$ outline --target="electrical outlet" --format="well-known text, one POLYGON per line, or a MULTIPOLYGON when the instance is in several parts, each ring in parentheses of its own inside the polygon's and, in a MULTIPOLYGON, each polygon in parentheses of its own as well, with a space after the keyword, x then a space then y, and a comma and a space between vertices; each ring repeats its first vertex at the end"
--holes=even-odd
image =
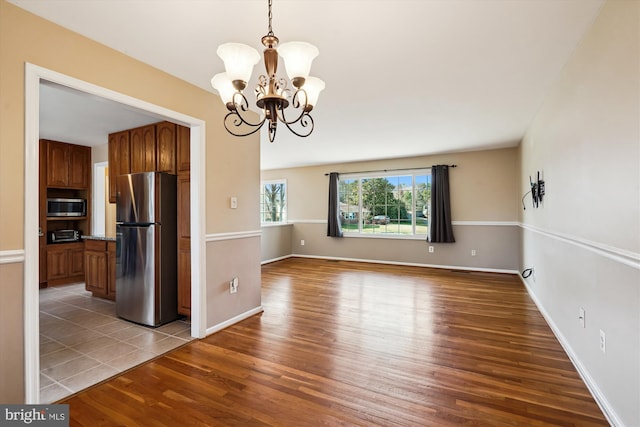
POLYGON ((305 240, 302 239, 300 242, 300 245, 303 246, 305 245, 305 240))
POLYGON ((585 328, 586 323, 585 314, 585 309, 582 307, 580 307, 579 310, 579 314, 578 319, 579 317, 580 324, 582 328, 585 328))
POLYGON ((434 253, 434 246, 429 246, 428 248, 428 252, 430 253, 434 253))
POLYGON ((535 281, 536 283, 536 273, 535 268, 533 265, 531 268, 531 277, 534 283, 535 281))
POLYGON ((229 282, 229 290, 230 294, 236 293, 238 289, 238 278, 236 277, 229 282))
POLYGON ((600 330, 600 350, 604 353, 606 353, 606 336, 604 331, 602 330, 600 330))
POLYGON ((471 251, 471 256, 476 256, 476 251, 477 250, 473 249, 471 251))

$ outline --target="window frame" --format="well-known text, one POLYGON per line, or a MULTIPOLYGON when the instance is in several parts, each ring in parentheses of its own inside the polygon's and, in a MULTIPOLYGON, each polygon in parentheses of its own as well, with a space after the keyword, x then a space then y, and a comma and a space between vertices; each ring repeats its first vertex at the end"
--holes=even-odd
POLYGON ((366 179, 386 178, 391 177, 411 176, 412 189, 411 211, 411 234, 395 233, 390 232, 380 233, 369 233, 363 232, 363 228, 364 221, 360 219, 358 222, 358 230, 343 229, 343 237, 395 239, 406 239, 423 240, 427 238, 429 232, 431 213, 430 197, 426 204, 427 213, 426 217, 430 219, 425 233, 416 233, 416 221, 417 217, 415 214, 417 197, 416 196, 416 176, 429 176, 427 183, 428 185, 432 184, 431 173, 432 167, 427 167, 423 168, 403 169, 395 170, 384 170, 364 172, 339 174, 339 183, 346 180, 357 180, 358 184, 358 205, 357 214, 358 218, 362 218, 363 214, 363 196, 362 181, 366 179))
POLYGON ((261 226, 272 226, 279 225, 288 224, 288 187, 286 179, 273 179, 271 180, 261 180, 260 187, 260 209, 259 213, 261 226), (280 184, 284 185, 284 208, 282 211, 282 218, 278 221, 264 221, 265 216, 266 212, 263 209, 265 205, 264 198, 265 191, 264 190, 266 185, 272 185, 275 184, 280 184))

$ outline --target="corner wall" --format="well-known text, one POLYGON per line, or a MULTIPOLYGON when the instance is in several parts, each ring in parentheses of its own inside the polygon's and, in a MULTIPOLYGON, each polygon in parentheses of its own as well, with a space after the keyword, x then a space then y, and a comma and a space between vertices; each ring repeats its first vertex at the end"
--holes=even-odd
POLYGON ((640 42, 640 1, 608 1, 567 64, 523 140, 520 157, 522 168, 520 179, 521 195, 529 190, 529 176, 540 171, 546 182, 546 193, 541 208, 522 211, 522 268, 534 267, 534 275, 525 280, 530 292, 611 421, 615 425, 640 426, 640 42), (586 327, 582 328, 578 318, 580 306, 586 310, 586 327), (600 329, 606 333, 606 352, 600 351, 600 329))

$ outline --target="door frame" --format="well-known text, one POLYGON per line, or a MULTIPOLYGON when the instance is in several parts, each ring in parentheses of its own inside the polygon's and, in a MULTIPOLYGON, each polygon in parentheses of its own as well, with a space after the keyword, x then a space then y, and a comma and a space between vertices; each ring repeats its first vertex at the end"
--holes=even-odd
POLYGON ((205 160, 206 138, 205 121, 99 86, 29 63, 25 63, 25 104, 24 215, 24 324, 25 400, 27 404, 39 404, 40 367, 39 336, 39 260, 38 231, 39 221, 38 215, 39 169, 39 125, 40 81, 46 80, 157 115, 161 121, 165 119, 186 126, 190 128, 191 194, 191 276, 192 280, 191 335, 196 338, 206 337, 206 297, 205 186, 205 160))

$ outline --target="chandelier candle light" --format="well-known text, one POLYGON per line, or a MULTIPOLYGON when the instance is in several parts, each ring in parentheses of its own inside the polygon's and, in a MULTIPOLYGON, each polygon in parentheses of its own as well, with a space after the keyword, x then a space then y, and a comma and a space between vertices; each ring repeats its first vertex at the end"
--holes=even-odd
POLYGON ((245 113, 249 108, 247 99, 243 92, 251 76, 254 65, 261 59, 258 51, 248 45, 237 43, 225 43, 218 47, 217 54, 224 62, 226 72, 215 75, 211 80, 212 87, 217 91, 229 111, 224 120, 224 125, 228 132, 235 136, 247 136, 256 132, 268 121, 269 142, 274 142, 278 121, 283 122, 296 136, 305 137, 311 134, 314 128, 313 118, 309 114, 317 102, 320 91, 324 89, 325 83, 318 78, 309 76, 312 61, 319 53, 318 49, 309 43, 296 41, 284 43, 278 46, 279 40, 272 31, 272 0, 268 0, 268 34, 262 37, 262 43, 265 47, 263 52, 266 75, 260 75, 255 89, 256 105, 262 110, 264 115, 261 121, 254 123, 247 120, 245 113), (292 96, 285 79, 277 77, 278 55, 282 56, 287 73, 295 90, 292 96), (295 115, 294 119, 288 121, 285 111, 292 111, 295 115))

